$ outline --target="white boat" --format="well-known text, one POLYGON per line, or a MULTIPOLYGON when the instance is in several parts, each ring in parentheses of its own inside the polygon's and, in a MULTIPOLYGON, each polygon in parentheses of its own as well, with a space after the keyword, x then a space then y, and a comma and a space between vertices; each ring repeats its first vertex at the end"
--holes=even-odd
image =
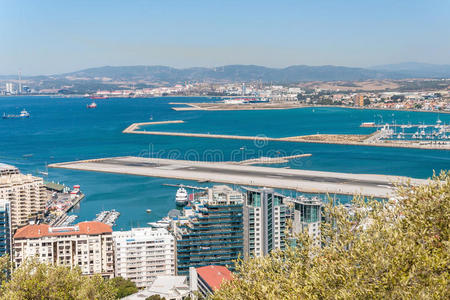
POLYGON ((93 103, 87 105, 88 110, 89 109, 98 107, 97 106, 97 104, 95 102, 91 102, 93 103))
POLYGON ((30 115, 24 108, 20 113, 19 117, 24 118, 28 118, 30 115))
POLYGON ((186 190, 182 187, 180 187, 177 191, 176 195, 175 200, 177 206, 183 206, 187 204, 188 202, 188 194, 186 190))
POLYGON ((167 217, 164 218, 155 222, 152 222, 146 223, 150 226, 156 228, 166 228, 170 226, 171 224, 171 219, 170 219, 167 217))
POLYGON ((151 213, 153 211, 151 209, 147 209, 146 211, 147 213, 151 213))

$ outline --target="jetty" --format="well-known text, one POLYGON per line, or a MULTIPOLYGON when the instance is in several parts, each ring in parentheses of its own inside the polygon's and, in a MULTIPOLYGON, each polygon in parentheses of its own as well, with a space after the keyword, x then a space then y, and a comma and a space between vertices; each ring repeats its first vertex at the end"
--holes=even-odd
POLYGON ((295 169, 290 169, 232 164, 225 162, 212 162, 179 160, 126 156, 128 157, 118 157, 87 160, 59 163, 48 165, 52 168, 60 168, 89 171, 113 173, 186 180, 255 186, 268 187, 291 190, 308 193, 323 193, 352 195, 356 194, 373 197, 386 198, 394 195, 394 188, 396 184, 404 184, 408 181, 415 185, 426 184, 426 180, 395 176, 368 174, 358 174, 327 172, 295 169))
POLYGON ((153 131, 141 130, 140 126, 149 125, 185 123, 181 120, 173 121, 153 122, 137 123, 133 123, 122 132, 128 134, 138 134, 164 136, 194 137, 199 138, 229 139, 242 140, 249 140, 265 142, 271 141, 278 142, 310 143, 323 144, 338 144, 343 145, 366 146, 404 148, 410 148, 436 150, 450 150, 450 141, 444 141, 438 142, 434 141, 408 140, 383 140, 379 138, 381 131, 379 130, 369 135, 347 134, 322 134, 304 135, 278 138, 263 136, 246 136, 221 134, 199 133, 160 131, 153 131))
POLYGON ((134 123, 122 131, 124 133, 138 133, 143 131, 137 131, 139 130, 141 126, 157 125, 168 124, 175 124, 184 123, 184 121, 182 120, 173 120, 169 121, 165 121, 147 122, 134 123))

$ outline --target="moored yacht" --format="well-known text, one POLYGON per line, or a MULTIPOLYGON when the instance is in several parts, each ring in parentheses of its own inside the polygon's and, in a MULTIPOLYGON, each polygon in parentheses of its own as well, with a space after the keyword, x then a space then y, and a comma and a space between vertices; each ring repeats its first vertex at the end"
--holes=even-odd
POLYGON ((176 195, 175 200, 177 206, 185 206, 188 202, 188 194, 185 188, 181 187, 177 190, 177 191, 176 195))

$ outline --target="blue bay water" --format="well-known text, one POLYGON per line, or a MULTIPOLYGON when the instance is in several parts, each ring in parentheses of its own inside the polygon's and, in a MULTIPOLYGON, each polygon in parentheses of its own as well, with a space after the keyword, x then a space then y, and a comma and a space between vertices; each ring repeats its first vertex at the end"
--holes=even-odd
MULTIPOLYGON (((363 122, 391 122, 395 119, 397 123, 435 123, 438 118, 444 123, 450 124, 450 114, 368 110, 358 110, 338 108, 311 108, 265 111, 193 111, 177 112, 172 110, 169 102, 209 101, 202 98, 99 99, 97 109, 87 109, 86 105, 92 100, 79 98, 21 97, 0 97, 0 113, 17 113, 24 108, 30 112, 32 118, 23 120, 17 119, 0 120, 0 162, 12 164, 20 168, 21 172, 34 174, 45 169, 45 164, 82 159, 115 156, 134 155, 167 157, 179 159, 224 160, 246 159, 266 155, 286 155, 311 152, 311 157, 299 159, 279 166, 324 171, 402 175, 420 178, 429 178, 434 171, 450 170, 450 155, 448 151, 375 147, 277 142, 256 142, 252 141, 124 134, 122 130, 134 122, 158 121, 171 120, 185 120, 183 124, 156 125, 147 130, 163 130, 174 131, 278 137, 323 133, 368 134, 374 129, 358 127, 363 122)), ((126 229, 132 226, 144 226, 147 222, 154 221, 166 215, 169 210, 174 208, 175 187, 164 186, 165 183, 183 183, 177 180, 57 169, 49 169, 49 180, 59 181, 69 185, 80 184, 86 196, 76 213, 80 216, 79 220, 92 220, 100 210, 115 208, 121 212, 116 229, 126 229), (148 208, 153 209, 150 215, 144 211, 148 208)), ((192 185, 201 185, 192 181, 192 185)))

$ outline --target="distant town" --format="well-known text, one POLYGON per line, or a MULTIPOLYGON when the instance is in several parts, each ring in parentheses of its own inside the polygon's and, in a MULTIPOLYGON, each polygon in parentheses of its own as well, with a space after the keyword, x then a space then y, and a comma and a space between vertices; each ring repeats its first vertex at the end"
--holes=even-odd
POLYGON ((416 110, 429 111, 450 111, 450 79, 377 80, 355 81, 332 81, 328 82, 318 81, 283 84, 264 83, 260 81, 254 82, 235 82, 225 83, 203 82, 187 82, 175 84, 147 83, 147 87, 136 87, 143 84, 138 82, 110 82, 110 78, 101 78, 96 81, 88 88, 80 88, 77 84, 56 86, 50 88, 42 83, 37 79, 22 79, 20 77, 15 80, 0 80, 0 95, 5 96, 30 95, 46 95, 64 97, 89 97, 94 99, 115 98, 160 97, 216 97, 225 104, 245 104, 249 102, 268 102, 282 104, 325 105, 382 109, 416 110), (104 84, 98 84, 99 80, 104 84))

